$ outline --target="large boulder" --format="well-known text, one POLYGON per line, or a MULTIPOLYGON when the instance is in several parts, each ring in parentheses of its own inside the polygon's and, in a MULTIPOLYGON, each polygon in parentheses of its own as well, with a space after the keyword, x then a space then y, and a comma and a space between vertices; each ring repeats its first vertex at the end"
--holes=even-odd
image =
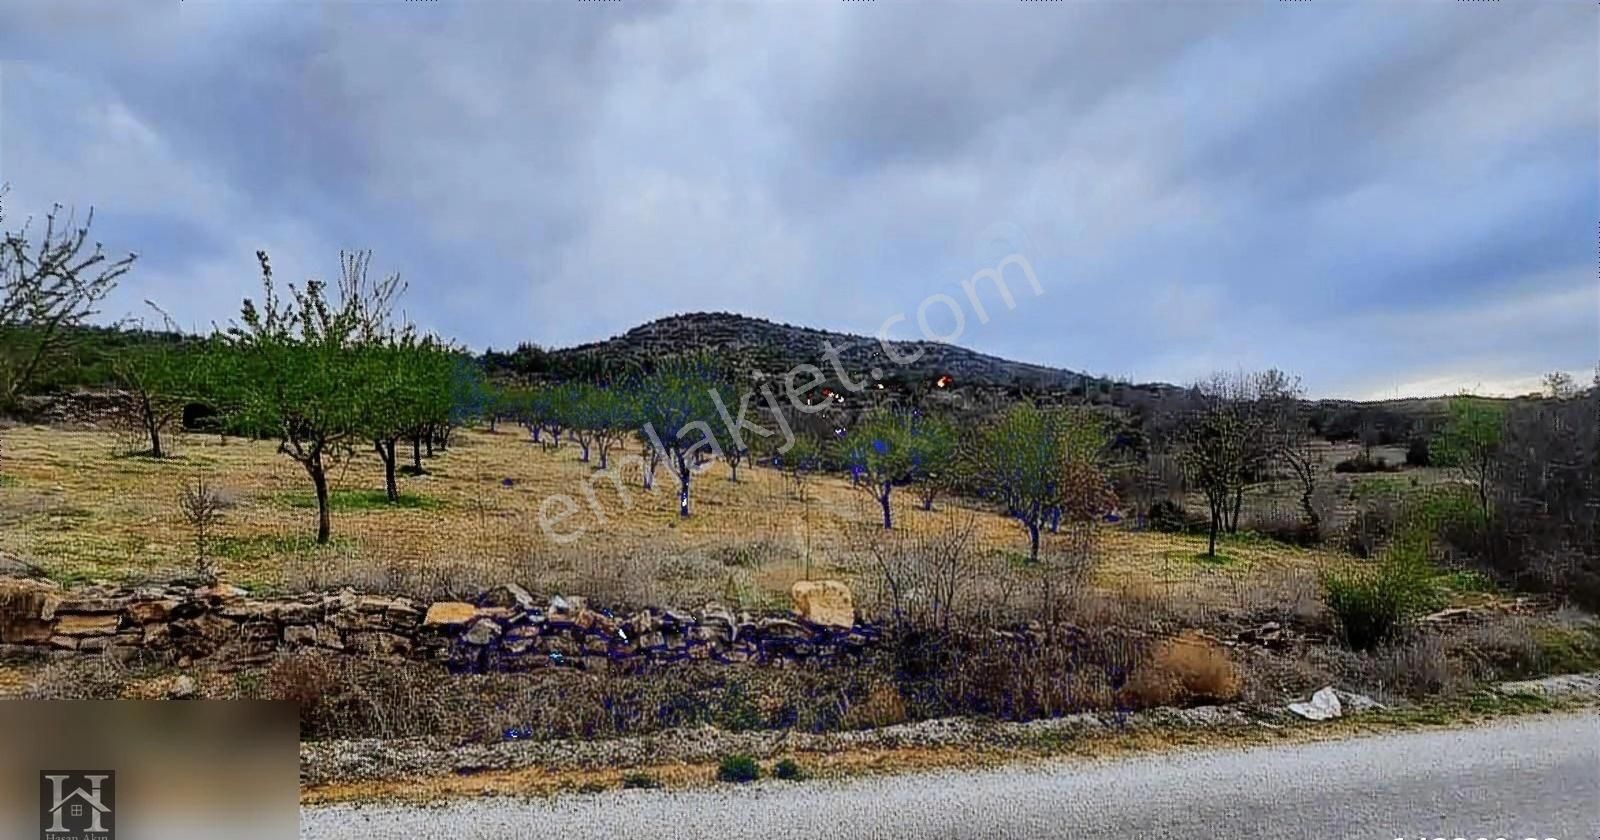
POLYGON ((795 613, 802 619, 817 625, 845 628, 854 627, 855 617, 852 595, 848 587, 842 582, 834 580, 797 581, 791 590, 795 613))

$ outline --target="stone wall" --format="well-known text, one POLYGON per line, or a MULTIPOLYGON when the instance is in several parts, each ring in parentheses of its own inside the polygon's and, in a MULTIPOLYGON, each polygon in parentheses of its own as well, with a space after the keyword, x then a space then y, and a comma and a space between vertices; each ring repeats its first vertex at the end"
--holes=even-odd
POLYGON ((424 604, 407 599, 358 594, 350 590, 278 600, 256 599, 234 586, 120 588, 97 586, 67 591, 47 581, 0 577, 0 654, 102 655, 131 660, 154 656, 183 666, 205 662, 225 669, 260 664, 278 653, 309 649, 348 654, 439 662, 459 672, 516 671, 550 667, 600 669, 620 660, 679 661, 688 659, 754 663, 849 656, 879 641, 878 629, 833 615, 812 621, 798 615, 754 617, 710 603, 693 612, 670 609, 645 609, 625 615, 588 608, 582 599, 556 597, 541 603, 515 584, 497 587, 472 603, 447 601, 424 604))

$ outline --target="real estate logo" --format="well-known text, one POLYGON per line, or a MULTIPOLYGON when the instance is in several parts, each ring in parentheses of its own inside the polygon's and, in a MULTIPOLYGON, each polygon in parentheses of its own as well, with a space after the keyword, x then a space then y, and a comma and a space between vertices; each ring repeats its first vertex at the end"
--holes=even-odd
POLYGON ((40 840, 114 840, 114 771, 42 771, 40 778, 40 840))

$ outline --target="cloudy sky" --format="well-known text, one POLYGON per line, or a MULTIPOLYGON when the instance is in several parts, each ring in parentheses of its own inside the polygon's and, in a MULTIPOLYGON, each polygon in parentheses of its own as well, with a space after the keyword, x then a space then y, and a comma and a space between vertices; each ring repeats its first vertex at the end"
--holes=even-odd
MULTIPOLYGON (((373 248, 375 268, 408 279, 407 314, 476 348, 592 341, 673 312, 720 310, 867 334, 902 313, 897 335, 914 335, 918 306, 1000 259, 1018 252, 1033 266, 1045 293, 1036 297, 1015 277, 1016 309, 990 299, 987 325, 968 308, 959 343, 1013 358, 1145 380, 1188 381, 1213 370, 1274 365, 1301 374, 1313 395, 1363 397, 1527 389, 1552 368, 1588 376, 1600 354, 1597 16, 1593 3, 1125 3, 554 2, 297 2, 197 0, 124 3, 11 0, 0 26, 0 162, 6 230, 57 202, 96 209, 96 237, 142 256, 106 314, 140 316, 151 298, 192 329, 228 319, 258 286, 254 250, 268 249, 281 281, 336 273, 340 248, 373 248)), ((934 332, 954 330, 947 307, 926 309, 934 332)))

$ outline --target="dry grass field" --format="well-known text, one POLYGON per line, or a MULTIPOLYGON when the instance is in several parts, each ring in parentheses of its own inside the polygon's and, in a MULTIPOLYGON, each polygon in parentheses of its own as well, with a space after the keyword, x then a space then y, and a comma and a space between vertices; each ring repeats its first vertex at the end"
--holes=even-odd
MULTIPOLYGON (((877 553, 916 551, 962 538, 992 585, 1020 565, 1027 542, 1015 521, 955 500, 942 500, 928 513, 909 492, 895 495, 895 533, 882 532, 875 500, 840 476, 809 479, 803 500, 776 470, 743 468, 735 484, 723 464, 712 464, 693 481, 693 517, 677 517, 674 478, 662 470, 652 493, 643 491, 637 470, 622 469, 627 500, 603 477, 592 482, 598 517, 583 490, 596 474, 571 443, 549 452, 515 431, 461 430, 448 450, 426 461, 427 475, 401 477, 402 504, 384 502, 379 461, 366 451, 334 470, 333 543, 315 547, 311 484, 297 463, 276 452, 274 442, 177 435, 173 457, 158 461, 119 453, 118 436, 104 432, 20 426, 4 432, 4 484, 0 486, 0 549, 37 563, 56 579, 131 581, 185 574, 194 568, 195 540, 176 503, 182 486, 203 476, 230 500, 207 551, 226 580, 257 589, 288 591, 346 586, 424 596, 461 595, 502 582, 515 581, 541 593, 567 592, 616 601, 695 604, 713 598, 751 608, 781 606, 791 583, 808 576, 843 577, 869 598, 877 553), (552 539, 540 526, 539 507, 552 494, 571 495, 580 509, 557 524, 556 535, 585 530, 571 543, 552 539)), ((1201 559, 1203 539, 1101 526, 1096 580, 1103 589, 1193 606, 1247 607, 1246 601, 1315 599, 1315 571, 1336 556, 1243 537, 1226 540, 1216 561, 1201 559)), ((1045 553, 1067 550, 1066 537, 1047 537, 1045 553)))

